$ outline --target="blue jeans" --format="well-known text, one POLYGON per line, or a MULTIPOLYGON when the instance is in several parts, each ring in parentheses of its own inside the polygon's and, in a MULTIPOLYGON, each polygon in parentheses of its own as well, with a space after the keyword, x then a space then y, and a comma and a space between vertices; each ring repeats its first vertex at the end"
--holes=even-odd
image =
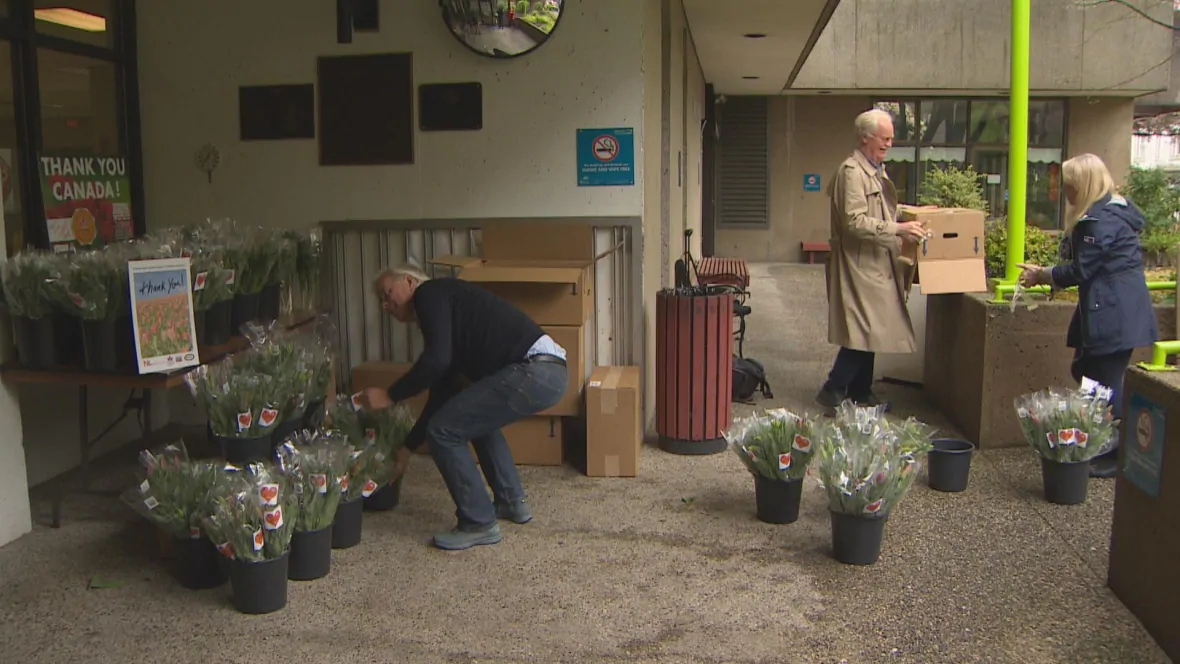
POLYGON ((559 402, 565 393, 568 375, 566 365, 533 360, 513 364, 475 383, 448 400, 429 421, 425 437, 432 456, 457 507, 456 514, 461 529, 476 529, 490 526, 496 522, 495 508, 480 477, 480 468, 498 503, 512 503, 524 499, 524 491, 508 444, 501 431, 502 427, 549 408, 559 402), (468 440, 473 444, 479 461, 478 468, 467 447, 468 440))

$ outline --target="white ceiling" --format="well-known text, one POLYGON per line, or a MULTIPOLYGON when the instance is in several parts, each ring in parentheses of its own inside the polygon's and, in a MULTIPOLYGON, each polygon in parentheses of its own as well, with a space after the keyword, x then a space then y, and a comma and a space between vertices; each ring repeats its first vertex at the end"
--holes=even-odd
POLYGON ((840 0, 683 0, 690 31, 707 81, 713 84, 715 93, 737 95, 774 95, 782 93, 805 53, 819 36, 840 0), (745 34, 766 34, 763 39, 746 38, 745 34), (745 78, 750 76, 759 77, 752 80, 745 78))

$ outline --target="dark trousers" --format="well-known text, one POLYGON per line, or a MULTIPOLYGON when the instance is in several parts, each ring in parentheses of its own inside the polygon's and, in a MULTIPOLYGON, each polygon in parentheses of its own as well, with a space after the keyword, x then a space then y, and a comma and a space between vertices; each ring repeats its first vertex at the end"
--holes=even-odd
MULTIPOLYGON (((1114 419, 1121 420, 1123 413, 1123 380, 1130 363, 1132 351, 1128 350, 1104 355, 1088 355, 1075 350, 1074 358, 1071 367, 1072 378, 1080 384, 1083 377, 1087 377, 1110 389, 1112 393, 1111 399, 1112 415, 1114 419)), ((1117 439, 1111 452, 1117 448, 1117 439)))
POLYGON ((511 365, 473 384, 446 402, 433 416, 427 426, 426 439, 433 458, 455 504, 460 529, 486 528, 496 522, 495 507, 484 486, 485 478, 497 503, 512 503, 525 498, 523 487, 507 442, 501 431, 502 427, 551 407, 562 399, 567 385, 567 367, 563 364, 535 360, 511 365), (478 468, 467 447, 468 440, 472 443, 479 461, 478 468))
POLYGON ((837 355, 824 389, 829 390, 853 399, 860 399, 870 395, 873 381, 875 353, 841 347, 837 355))

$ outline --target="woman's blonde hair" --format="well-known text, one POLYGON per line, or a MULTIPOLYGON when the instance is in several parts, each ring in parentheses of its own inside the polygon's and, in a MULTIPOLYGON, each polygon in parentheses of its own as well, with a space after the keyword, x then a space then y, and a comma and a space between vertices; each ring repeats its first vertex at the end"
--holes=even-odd
POLYGON ((1112 176, 1104 163, 1098 156, 1088 153, 1066 160, 1062 166, 1063 185, 1072 189, 1075 193, 1075 202, 1071 205, 1067 205, 1066 226, 1071 227, 1084 217, 1089 208, 1114 192, 1114 184, 1112 176))

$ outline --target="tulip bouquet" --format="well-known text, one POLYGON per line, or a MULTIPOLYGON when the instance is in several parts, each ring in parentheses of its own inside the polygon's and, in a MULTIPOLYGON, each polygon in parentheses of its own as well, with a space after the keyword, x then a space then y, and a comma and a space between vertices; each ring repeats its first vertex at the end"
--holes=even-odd
POLYGON ((898 425, 885 420, 883 407, 859 407, 847 400, 840 406, 834 419, 819 426, 815 434, 817 440, 816 471, 828 497, 830 511, 842 514, 887 516, 905 494, 917 473, 920 461, 932 447, 929 436, 933 432, 915 422, 898 425))
POLYGON ((204 408, 214 435, 223 438, 253 439, 269 435, 279 418, 279 405, 287 396, 278 380, 259 370, 250 368, 249 358, 230 356, 213 364, 200 366, 185 375, 185 381, 193 396, 204 408))
POLYGON ((288 551, 292 533, 299 516, 299 501, 290 478, 273 465, 257 463, 242 468, 227 465, 210 491, 209 511, 202 520, 206 531, 221 553, 227 557, 245 562, 258 562, 280 558, 288 551))
POLYGON ((190 460, 183 441, 177 441, 155 451, 144 450, 139 454, 142 467, 142 482, 124 492, 121 497, 126 504, 171 536, 177 538, 196 538, 200 536, 200 517, 205 509, 207 495, 219 474, 219 466, 209 462, 190 460))
POLYGON ((814 423, 811 419, 799 416, 782 409, 774 409, 736 420, 724 435, 731 448, 752 474, 773 480, 786 481, 799 479, 805 476, 814 454, 812 439, 814 423))
MULTIPOLYGON (((348 395, 342 394, 337 396, 329 411, 329 429, 344 437, 353 448, 352 460, 347 477, 347 484, 344 488, 346 502, 369 496, 377 490, 388 476, 392 454, 386 455, 379 440, 378 431, 379 422, 374 414, 364 410, 360 404, 359 395, 348 395)), ((395 440, 397 421, 391 417, 388 421, 390 428, 388 439, 395 440)))
POLYGON ((0 270, 2 276, 4 297, 12 316, 38 320, 54 313, 53 300, 50 296, 50 284, 61 281, 60 258, 50 252, 34 251, 26 251, 9 258, 0 270))
POLYGON ((278 449, 279 464, 282 471, 290 480, 299 505, 299 516, 295 526, 298 532, 315 532, 332 525, 344 488, 347 484, 347 475, 353 463, 353 448, 343 436, 330 432, 313 432, 305 431, 296 434, 278 449))
POLYGON ((1024 395, 1015 400, 1015 407, 1020 425, 1027 442, 1042 458, 1060 463, 1073 463, 1087 461, 1104 452, 1114 444, 1117 434, 1117 423, 1113 420, 1110 402, 1111 390, 1103 386, 1089 389, 1067 390, 1044 390, 1024 395))
POLYGON ((114 252, 84 251, 72 256, 60 258, 59 277, 48 279, 47 293, 59 311, 86 321, 99 321, 112 320, 129 309, 126 262, 118 259, 114 252))

